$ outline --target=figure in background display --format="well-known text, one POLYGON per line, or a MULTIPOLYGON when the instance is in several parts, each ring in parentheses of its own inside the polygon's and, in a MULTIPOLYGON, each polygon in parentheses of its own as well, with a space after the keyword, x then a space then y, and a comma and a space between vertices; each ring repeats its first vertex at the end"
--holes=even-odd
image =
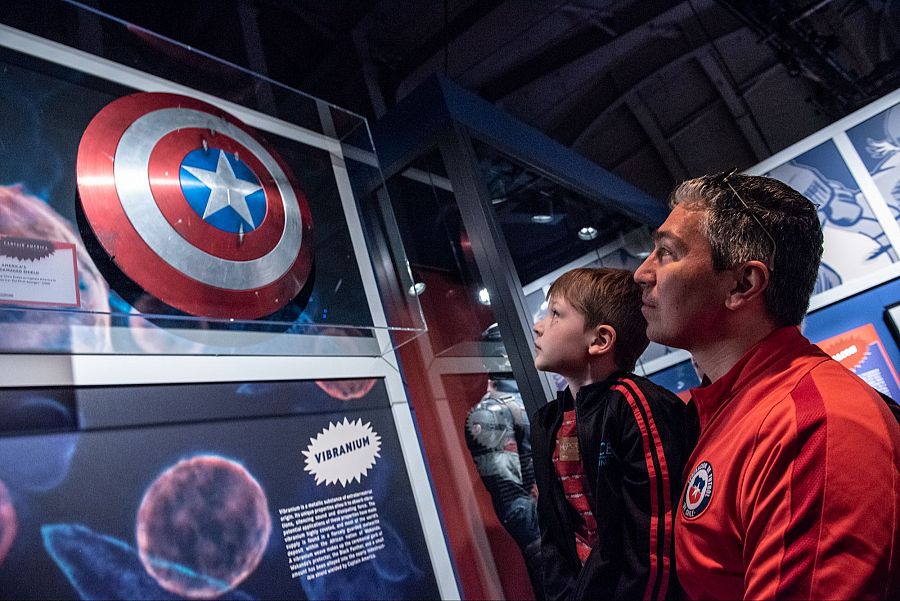
POLYGON ((465 438, 480 477, 491 497, 496 515, 521 550, 532 586, 537 596, 541 598, 540 569, 540 535, 537 518, 536 493, 530 438, 530 426, 523 402, 515 381, 511 379, 489 379, 487 393, 469 410, 465 426, 465 438))
POLYGON ((815 284, 824 241, 814 203, 783 183, 771 178, 724 173, 685 181, 671 194, 671 213, 655 234, 655 249, 633 276, 643 289, 643 308, 649 339, 690 351, 704 382, 691 391, 700 419, 700 437, 687 467, 687 484, 678 502, 675 543, 678 577, 689 599, 897 599, 900 592, 900 427, 878 392, 806 339, 799 331, 815 284))
POLYGON ((535 368, 563 375, 569 384, 556 398, 539 409, 532 418, 532 436, 541 538, 542 577, 546 599, 672 599, 680 596, 674 569, 673 546, 674 509, 681 489, 682 474, 696 437, 696 417, 690 407, 672 393, 630 372, 647 345, 646 322, 641 313, 641 291, 628 270, 579 268, 564 273, 548 290, 548 314, 535 325, 535 368))

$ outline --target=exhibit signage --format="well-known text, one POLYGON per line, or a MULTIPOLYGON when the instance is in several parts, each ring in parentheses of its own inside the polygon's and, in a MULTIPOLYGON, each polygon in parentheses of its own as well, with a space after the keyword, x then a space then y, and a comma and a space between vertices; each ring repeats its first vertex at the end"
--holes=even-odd
POLYGON ((895 399, 900 399, 900 380, 886 353, 882 342, 872 324, 866 324, 816 343, 819 347, 857 375, 878 391, 895 399))
POLYGON ((78 275, 74 244, 54 241, 0 236, 0 303, 49 305, 59 307, 76 307, 80 306, 78 275))
POLYGON ((331 395, 343 387, 358 387, 359 380, 330 380, 325 388, 312 381, 0 389, 0 598, 147 599, 307 599, 436 598, 440 596, 424 538, 417 512, 384 382, 368 381, 366 395, 349 400, 331 395))

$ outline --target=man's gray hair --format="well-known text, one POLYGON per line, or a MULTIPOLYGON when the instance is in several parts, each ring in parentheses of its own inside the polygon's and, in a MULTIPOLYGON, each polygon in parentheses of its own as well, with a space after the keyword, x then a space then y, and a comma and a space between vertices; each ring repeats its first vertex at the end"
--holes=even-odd
POLYGON ((769 284, 764 295, 766 307, 779 326, 799 325, 805 315, 816 280, 823 249, 823 237, 815 205, 797 191, 780 181, 768 177, 741 175, 730 171, 684 181, 671 193, 669 206, 682 205, 685 209, 705 211, 701 225, 712 249, 713 269, 721 271, 751 260, 761 261, 770 268, 769 284))

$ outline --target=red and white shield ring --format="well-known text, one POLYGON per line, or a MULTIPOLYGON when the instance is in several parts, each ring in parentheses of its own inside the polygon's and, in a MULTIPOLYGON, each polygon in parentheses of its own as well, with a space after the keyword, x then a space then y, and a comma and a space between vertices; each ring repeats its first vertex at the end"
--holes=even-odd
POLYGON ((106 106, 91 120, 80 142, 77 160, 77 184, 82 210, 100 244, 120 269, 139 286, 170 306, 193 315, 221 318, 253 319, 268 315, 285 306, 300 292, 310 275, 313 259, 312 220, 307 201, 283 160, 248 126, 216 107, 189 97, 164 93, 139 93, 117 99, 106 106))

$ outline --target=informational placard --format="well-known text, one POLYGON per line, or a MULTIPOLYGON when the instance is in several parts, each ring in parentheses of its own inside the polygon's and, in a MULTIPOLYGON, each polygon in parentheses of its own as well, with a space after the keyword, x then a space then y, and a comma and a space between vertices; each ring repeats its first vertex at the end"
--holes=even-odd
POLYGON ((0 389, 0 599, 424 599, 440 597, 383 381, 370 379, 280 382, 0 389))
POLYGON ((880 392, 894 399, 900 399, 900 380, 894 367, 888 358, 883 345, 873 325, 866 324, 859 327, 816 343, 819 347, 880 392))
POLYGON ((77 264, 74 244, 62 242, 4 236, 0 235, 0 303, 7 303, 27 305, 33 304, 63 307, 78 307, 80 303, 77 264))

